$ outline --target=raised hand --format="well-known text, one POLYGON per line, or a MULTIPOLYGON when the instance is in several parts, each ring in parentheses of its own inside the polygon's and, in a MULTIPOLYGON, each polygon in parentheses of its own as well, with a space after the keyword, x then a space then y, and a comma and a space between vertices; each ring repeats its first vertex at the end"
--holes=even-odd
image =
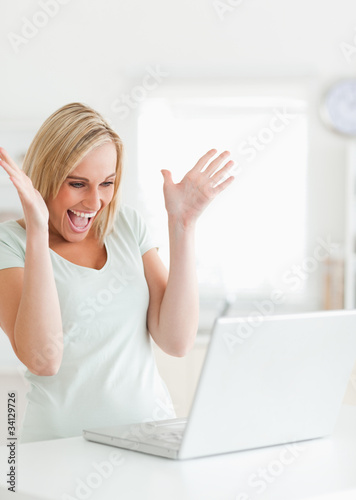
POLYGON ((216 196, 233 182, 234 176, 230 176, 224 181, 217 186, 219 182, 230 173, 234 162, 229 160, 219 171, 218 169, 222 162, 227 159, 230 153, 226 150, 216 158, 203 170, 202 170, 207 164, 217 153, 217 149, 212 149, 199 159, 197 163, 183 178, 179 183, 175 184, 172 179, 172 175, 170 171, 165 169, 161 170, 164 180, 164 184, 163 188, 166 208, 168 215, 176 217, 185 226, 194 223, 203 211, 216 196))
POLYGON ((18 193, 23 209, 26 225, 26 229, 29 228, 44 230, 48 230, 49 213, 46 204, 38 190, 34 188, 31 180, 16 164, 11 158, 4 148, 0 148, 0 165, 8 174, 18 193))

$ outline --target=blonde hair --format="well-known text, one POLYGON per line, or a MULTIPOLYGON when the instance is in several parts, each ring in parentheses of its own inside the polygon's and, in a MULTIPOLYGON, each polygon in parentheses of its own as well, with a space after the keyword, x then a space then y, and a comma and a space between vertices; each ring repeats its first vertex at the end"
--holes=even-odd
POLYGON ((113 228, 116 214, 119 208, 121 193, 119 189, 122 176, 123 164, 123 145, 121 139, 100 114, 85 104, 79 103, 70 103, 55 111, 40 127, 28 149, 24 159, 22 169, 30 178, 34 186, 41 194, 45 202, 51 197, 55 198, 67 176, 73 171, 87 153, 97 147, 112 141, 117 151, 116 174, 113 198, 94 221, 93 226, 94 234, 102 243, 105 236, 111 232, 113 228))

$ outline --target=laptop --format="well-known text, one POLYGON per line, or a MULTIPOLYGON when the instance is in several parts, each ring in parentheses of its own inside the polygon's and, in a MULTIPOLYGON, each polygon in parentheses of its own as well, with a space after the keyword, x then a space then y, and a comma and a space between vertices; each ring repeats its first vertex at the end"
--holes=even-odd
POLYGON ((220 317, 215 320, 206 356, 188 417, 83 430, 83 436, 86 440, 173 459, 186 459, 239 451, 318 438, 332 434, 356 359, 356 311, 339 310, 255 317, 220 317))

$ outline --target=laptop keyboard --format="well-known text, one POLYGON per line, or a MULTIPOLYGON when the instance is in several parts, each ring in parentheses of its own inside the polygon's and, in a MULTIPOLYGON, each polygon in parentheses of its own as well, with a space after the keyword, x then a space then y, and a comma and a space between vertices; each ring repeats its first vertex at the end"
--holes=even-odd
POLYGON ((177 418, 164 421, 158 421, 147 424, 154 428, 153 432, 149 432, 149 440, 162 442, 163 441, 170 443, 179 444, 182 440, 183 435, 185 428, 187 420, 186 418, 177 418))
POLYGON ((162 431, 151 434, 151 439, 158 441, 164 441, 172 443, 180 443, 182 439, 184 430, 183 428, 181 431, 162 431))

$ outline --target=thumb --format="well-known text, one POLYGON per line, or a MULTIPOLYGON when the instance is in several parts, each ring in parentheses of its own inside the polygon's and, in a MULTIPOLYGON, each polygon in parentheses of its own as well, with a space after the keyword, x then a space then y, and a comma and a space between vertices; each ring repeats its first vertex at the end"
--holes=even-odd
POLYGON ((162 169, 161 172, 163 176, 165 183, 166 181, 171 183, 173 182, 172 179, 172 175, 170 171, 165 169, 162 169))

